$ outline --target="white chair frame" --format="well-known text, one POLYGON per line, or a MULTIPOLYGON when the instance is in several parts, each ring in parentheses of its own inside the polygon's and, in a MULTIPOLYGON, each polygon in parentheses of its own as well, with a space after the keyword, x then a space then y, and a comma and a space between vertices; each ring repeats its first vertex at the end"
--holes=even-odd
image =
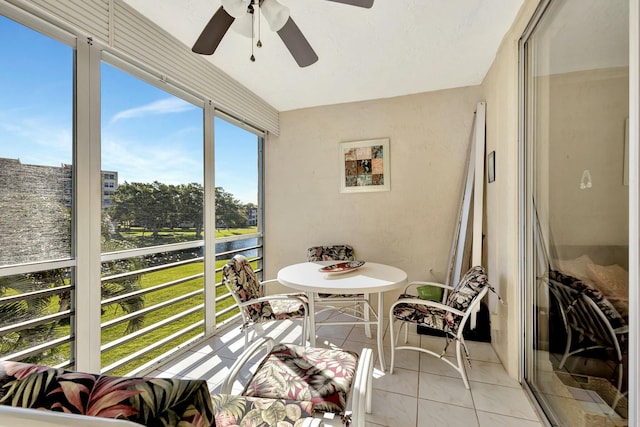
MULTIPOLYGON (((390 324, 391 352, 390 373, 393 374, 396 350, 412 350, 421 352, 435 357, 448 364, 460 374, 464 383, 466 389, 470 389, 468 378, 464 364, 465 360, 465 356, 462 351, 466 350, 463 333, 466 324, 468 320, 489 290, 489 286, 485 286, 475 297, 464 312, 456 309, 445 304, 438 302, 416 298, 405 298, 397 300, 391 307, 389 312, 390 324), (444 357, 444 352, 437 353, 429 349, 409 345, 397 346, 397 341, 403 327, 405 327, 405 332, 404 343, 408 343, 408 325, 417 323, 405 321, 396 318, 393 314, 394 308, 400 304, 415 304, 442 309, 456 315, 461 316, 457 332, 455 335, 448 334, 447 339, 451 338, 455 340, 456 363, 451 362, 450 360, 444 357), (394 334, 394 325, 395 321, 403 321, 395 336, 394 334)), ((443 283, 415 281, 408 284, 403 293, 406 294, 410 288, 427 285, 439 287, 449 291, 456 289, 443 283)))
MULTIPOLYGON (((376 313, 372 306, 369 293, 355 294, 345 296, 339 295, 322 296, 318 293, 314 293, 314 301, 317 307, 321 309, 316 311, 316 315, 325 311, 333 310, 350 317, 358 319, 362 319, 365 329, 366 338, 372 338, 370 322, 372 314, 376 318, 376 313)), ((355 260, 352 255, 350 258, 323 259, 323 261, 347 262, 355 260)), ((345 244, 340 244, 327 246, 342 246, 349 247, 353 254, 353 247, 345 244)), ((318 262, 312 261, 308 257, 308 262, 318 262)), ((340 324, 338 321, 331 324, 340 324)), ((343 324, 352 324, 350 321, 343 324)), ((315 246, 311 248, 320 247, 321 246, 315 246)))
MULTIPOLYGON (((365 423, 366 413, 371 413, 372 403, 373 355, 372 350, 364 347, 358 359, 355 374, 352 381, 351 390, 349 394, 345 411, 345 418, 351 420, 349 426, 360 427, 365 427, 365 423)), ((261 337, 248 347, 231 366, 229 372, 222 383, 220 392, 226 394, 232 394, 233 385, 244 366, 251 360, 264 352, 263 358, 270 353, 276 343, 271 337, 261 337)), ((318 421, 312 421, 306 422, 303 426, 323 426, 321 419, 313 418, 318 421)))
MULTIPOLYGON (((621 397, 627 394, 621 392, 624 375, 623 353, 620 342, 628 338, 629 329, 627 324, 614 329, 610 321, 593 299, 586 295, 558 281, 549 279, 547 283, 551 294, 557 300, 566 335, 565 349, 557 369, 562 369, 570 356, 586 351, 599 348, 614 351, 616 356, 617 384, 617 393, 612 405, 612 409, 616 407, 621 397), (582 346, 578 345, 574 346, 573 332, 580 334, 581 329, 586 329, 592 334, 595 341, 592 345, 582 346)), ((606 298, 602 302, 609 306, 609 310, 615 312, 617 317, 623 318, 606 298)))
POLYGON ((229 284, 225 283, 226 288, 231 294, 240 310, 243 321, 242 329, 244 333, 244 344, 246 349, 249 341, 248 326, 252 326, 254 334, 252 340, 264 335, 265 331, 262 327, 262 323, 279 321, 283 320, 270 320, 263 322, 255 322, 247 316, 242 308, 257 303, 265 301, 284 300, 297 301, 303 306, 305 315, 301 320, 302 324, 301 345, 306 345, 308 336, 307 332, 309 311, 308 305, 304 298, 296 294, 279 294, 267 295, 266 290, 267 285, 271 283, 280 283, 275 279, 258 282, 262 288, 262 291, 265 296, 242 302, 236 293, 236 290, 231 288, 229 284))

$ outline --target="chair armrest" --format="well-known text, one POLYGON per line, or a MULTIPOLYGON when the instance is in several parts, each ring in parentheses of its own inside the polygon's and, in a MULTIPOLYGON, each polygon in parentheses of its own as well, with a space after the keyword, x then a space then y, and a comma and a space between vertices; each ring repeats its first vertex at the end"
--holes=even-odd
POLYGON ((266 349, 266 354, 270 353, 275 344, 274 338, 269 337, 261 337, 248 346, 239 357, 232 365, 229 370, 229 372, 222 383, 220 393, 225 394, 232 394, 232 389, 233 383, 236 379, 237 376, 248 361, 254 357, 264 348, 266 349))
POLYGON ((15 407, 4 405, 0 405, 0 426, 15 426, 22 425, 30 427, 57 427, 61 426, 70 427, 84 427, 88 426, 103 427, 140 427, 140 424, 121 419, 104 418, 102 417, 67 413, 42 409, 15 407))
POLYGON ((373 360, 373 351, 369 348, 363 348, 360 355, 353 380, 350 394, 351 404, 351 408, 355 426, 364 425, 366 416, 365 413, 370 413, 372 400, 373 360))
POLYGON ((252 299, 245 302, 241 302, 236 305, 240 306, 238 307, 249 306, 256 303, 277 300, 287 300, 296 301, 300 303, 304 306, 305 313, 308 313, 308 305, 306 301, 301 296, 297 295, 279 294, 274 294, 276 295, 271 295, 252 299))
MULTIPOLYGON (((290 289, 284 285, 279 281, 276 279, 271 279, 264 281, 260 282, 260 284, 266 292, 267 285, 275 283, 285 288, 290 289)), ((295 292, 283 292, 273 295, 292 295, 297 296, 304 295, 304 293, 299 291, 295 292)))
POLYGON ((266 288, 266 284, 267 285, 274 283, 277 283, 281 285, 283 284, 276 279, 268 279, 270 280, 261 281, 260 284, 261 286, 266 288))
POLYGON ((401 303, 408 304, 415 304, 420 305, 437 308, 442 310, 447 311, 460 316, 464 316, 466 312, 463 312, 447 305, 437 302, 429 300, 425 300, 417 298, 401 298, 394 302, 391 307, 391 311, 396 306, 401 303))
POLYGON ((403 293, 407 293, 408 289, 413 287, 426 286, 426 285, 433 286, 441 288, 448 290, 452 290, 455 288, 454 287, 444 284, 438 282, 420 281, 411 281, 406 287, 403 293))

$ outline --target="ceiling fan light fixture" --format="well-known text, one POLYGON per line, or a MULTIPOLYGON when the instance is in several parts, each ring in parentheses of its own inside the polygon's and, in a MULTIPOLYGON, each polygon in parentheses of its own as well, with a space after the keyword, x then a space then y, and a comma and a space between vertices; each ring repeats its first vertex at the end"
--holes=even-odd
POLYGON ((244 0, 222 0, 221 2, 224 9, 228 14, 235 18, 240 18, 247 13, 248 3, 244 0))
POLYGON ((253 15, 248 13, 246 14, 235 20, 231 27, 235 32, 246 37, 251 38, 253 29, 253 15))
POLYGON ((263 0, 259 7, 263 16, 264 16, 272 31, 276 32, 283 28, 290 16, 290 12, 289 8, 281 4, 276 0, 263 0))

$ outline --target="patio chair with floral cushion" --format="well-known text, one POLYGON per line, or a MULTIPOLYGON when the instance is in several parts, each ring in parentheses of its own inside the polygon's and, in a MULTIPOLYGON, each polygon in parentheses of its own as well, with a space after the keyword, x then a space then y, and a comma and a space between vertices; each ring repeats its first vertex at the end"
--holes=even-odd
POLYGON ((236 255, 224 265, 222 273, 222 281, 234 298, 243 318, 242 328, 245 338, 245 346, 249 343, 248 329, 251 325, 254 330, 254 338, 264 333, 262 323, 272 321, 292 319, 300 319, 302 323, 301 343, 305 345, 307 336, 308 312, 307 297, 299 293, 266 295, 265 290, 266 285, 270 283, 278 283, 277 280, 259 281, 248 260, 243 255, 236 255))
MULTIPOLYGON (((230 396, 242 372, 246 372, 248 363, 256 363, 258 367, 242 387, 241 396, 247 399, 257 399, 264 405, 269 405, 274 401, 280 401, 281 414, 285 409, 292 416, 290 423, 297 426, 298 419, 314 414, 317 420, 328 414, 340 416, 343 424, 361 427, 365 426, 365 413, 371 412, 373 358, 371 349, 365 347, 360 355, 346 350, 330 348, 305 347, 292 344, 277 344, 272 338, 262 337, 245 350, 232 366, 221 387, 221 396, 230 396)), ((226 405, 221 398, 214 397, 214 412, 218 413, 226 405)))
MULTIPOLYGON (((349 315, 363 319, 366 322, 370 320, 370 303, 369 294, 336 294, 318 293, 315 297, 316 306, 320 308, 317 312, 329 309, 333 309, 349 315)), ((342 244, 336 245, 316 246, 310 247, 307 251, 307 262, 332 261, 355 261, 353 246, 342 244)), ((367 337, 371 339, 371 330, 369 324, 365 323, 365 332, 367 337)))
POLYGON ((482 299, 489 290, 494 291, 488 281, 484 268, 480 266, 474 266, 466 273, 455 287, 433 282, 411 282, 390 309, 391 363, 389 372, 393 374, 396 350, 413 350, 422 352, 436 357, 448 364, 460 374, 466 388, 470 388, 464 364, 465 358, 470 367, 469 357, 464 340, 463 331, 467 322, 479 306, 482 299), (425 348, 407 345, 397 346, 398 337, 403 327, 407 328, 405 332, 405 343, 407 343, 408 324, 418 324, 426 327, 444 332, 446 341, 444 349, 440 354, 425 348), (409 288, 425 285, 440 287, 449 291, 447 298, 444 303, 421 299, 408 293, 409 288), (455 363, 444 357, 449 344, 452 340, 456 343, 456 359, 455 363), (394 336, 394 320, 403 323, 394 336))

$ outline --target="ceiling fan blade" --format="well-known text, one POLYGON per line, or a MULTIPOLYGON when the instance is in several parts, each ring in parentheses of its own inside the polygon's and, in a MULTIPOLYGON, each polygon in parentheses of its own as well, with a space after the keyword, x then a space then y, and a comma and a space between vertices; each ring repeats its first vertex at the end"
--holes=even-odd
POLYGON ((366 8, 371 8, 373 4, 374 0, 328 0, 349 5, 361 7, 366 8))
POLYGON ((209 55, 213 54, 224 36, 235 19, 225 11, 223 7, 221 6, 212 17, 193 46, 192 51, 199 54, 209 55))
POLYGON ((308 66, 314 63, 318 60, 318 56, 291 17, 290 16, 284 26, 277 32, 299 66, 304 67, 308 66))

